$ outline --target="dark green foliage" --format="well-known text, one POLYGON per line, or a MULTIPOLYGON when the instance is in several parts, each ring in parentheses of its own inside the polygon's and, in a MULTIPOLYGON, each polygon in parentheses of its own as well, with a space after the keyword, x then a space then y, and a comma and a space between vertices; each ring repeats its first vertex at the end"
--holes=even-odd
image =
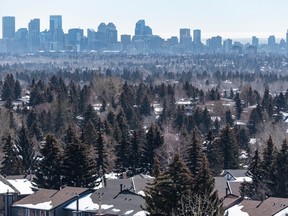
POLYGON ((21 162, 24 170, 24 174, 25 173, 33 172, 37 157, 35 151, 33 142, 31 141, 29 137, 28 132, 23 123, 20 129, 17 134, 17 138, 15 142, 20 158, 21 156, 21 162))
POLYGON ((4 158, 2 162, 1 163, 2 166, 0 170, 1 175, 19 175, 23 173, 23 169, 20 158, 17 151, 16 146, 15 146, 11 136, 9 132, 7 135, 2 138, 2 142, 3 148, 4 158))
POLYGON ((163 135, 161 133, 160 129, 155 125, 151 125, 147 133, 146 134, 146 140, 143 147, 143 164, 144 172, 147 173, 151 173, 153 169, 154 160, 155 154, 155 150, 163 145, 164 141, 163 135))
POLYGON ((201 166, 202 160, 203 148, 201 140, 201 135, 199 130, 197 129, 199 128, 194 128, 192 132, 192 135, 191 140, 188 145, 187 147, 186 153, 185 162, 187 166, 190 170, 193 177, 195 178, 197 175, 201 166))
POLYGON ((83 138, 82 142, 90 146, 95 146, 96 144, 97 136, 97 132, 94 125, 90 119, 87 124, 85 126, 83 130, 83 135, 82 133, 83 138))
POLYGON ((217 138, 209 142, 207 148, 207 156, 213 176, 218 176, 222 171, 224 167, 223 164, 224 164, 223 160, 224 161, 223 155, 221 147, 221 143, 219 138, 217 138))
POLYGON ((40 124, 39 121, 36 111, 33 109, 28 113, 26 121, 27 128, 29 132, 31 137, 35 136, 37 139, 37 140, 41 140, 42 138, 42 133, 41 129, 39 125, 40 124))
POLYGON ((103 173, 104 174, 108 172, 108 156, 107 147, 104 139, 104 135, 102 134, 102 130, 100 129, 99 128, 95 145, 96 155, 97 155, 96 164, 98 172, 101 168, 103 173))
POLYGON ((235 169, 239 168, 239 157, 240 151, 239 153, 239 148, 235 135, 233 131, 228 124, 221 130, 219 137, 219 142, 221 147, 222 155, 223 153, 224 165, 223 169, 235 169))
POLYGON ((255 135, 258 130, 258 129, 260 125, 263 121, 262 113, 261 108, 259 104, 257 104, 257 107, 252 110, 250 114, 249 119, 247 126, 250 132, 250 134, 255 135))
POLYGON ((34 181, 37 185, 39 188, 54 189, 59 189, 62 185, 61 175, 62 169, 62 151, 59 144, 58 143, 53 135, 47 135, 45 145, 40 150, 42 157, 35 172, 36 179, 34 181))
POLYGON ((146 94, 140 106, 140 114, 145 116, 149 116, 151 112, 151 104, 146 94))
POLYGON ((288 183, 287 179, 288 173, 288 149, 287 140, 285 139, 282 144, 281 150, 278 152, 277 157, 275 164, 275 169, 273 173, 274 173, 273 179, 275 180, 274 189, 274 196, 288 198, 288 183))
POLYGON ((193 181, 189 170, 181 160, 177 154, 173 159, 173 160, 169 165, 168 170, 161 174, 156 177, 154 181, 151 185, 146 191, 145 202, 146 200, 146 205, 144 209, 149 212, 151 216, 172 216, 173 210, 178 209, 181 205, 181 198, 185 195, 189 194, 192 189, 193 181))
POLYGON ((72 138, 72 143, 66 144, 64 151, 63 166, 62 170, 63 179, 63 183, 69 186, 81 187, 85 187, 90 188, 94 187, 96 182, 97 177, 96 172, 96 165, 95 161, 91 156, 91 148, 85 144, 81 143, 74 134, 72 138))
POLYGON ((128 135, 126 134, 122 134, 122 136, 120 142, 116 144, 115 153, 116 157, 115 168, 117 172, 126 172, 128 171, 130 167, 129 152, 131 152, 131 143, 128 135))
POLYGON ((236 93, 234 100, 235 102, 236 114, 236 118, 239 120, 241 116, 241 114, 243 111, 243 109, 239 93, 236 93))
POLYGON ((228 124, 232 127, 234 125, 234 121, 230 110, 227 110, 225 113, 226 120, 226 124, 228 124))
POLYGON ((141 165, 142 167, 142 151, 144 139, 142 130, 135 130, 132 135, 131 142, 131 150, 129 153, 130 169, 129 171, 131 176, 139 174, 142 172, 141 165))
POLYGON ((19 81, 17 79, 14 86, 14 95, 15 99, 17 99, 21 98, 22 93, 22 89, 19 81))
POLYGON ((14 90, 15 86, 15 82, 14 78, 12 74, 7 74, 5 77, 2 89, 1 96, 2 101, 6 101, 8 98, 15 99, 15 94, 14 90))

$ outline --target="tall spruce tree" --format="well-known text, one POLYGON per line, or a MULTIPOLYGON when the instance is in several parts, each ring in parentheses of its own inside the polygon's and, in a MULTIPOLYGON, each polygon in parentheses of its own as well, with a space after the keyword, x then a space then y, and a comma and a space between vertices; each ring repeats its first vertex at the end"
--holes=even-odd
POLYGON ((98 132, 96 141, 95 146, 97 158, 96 161, 97 170, 99 171, 101 168, 103 173, 104 174, 108 172, 108 168, 109 164, 108 163, 108 155, 107 148, 102 131, 101 129, 98 129, 98 132))
POLYGON ((201 139, 201 135, 199 130, 195 127, 192 132, 192 137, 187 149, 186 152, 185 162, 187 166, 190 170, 192 174, 193 177, 195 178, 198 173, 201 166, 202 160, 203 149, 201 139))
POLYGON ((219 140, 221 147, 222 152, 223 154, 224 164, 224 169, 235 169, 239 168, 239 148, 235 135, 233 131, 230 127, 230 125, 226 125, 221 131, 220 133, 219 140))
POLYGON ((269 194, 269 192, 272 196, 274 190, 274 186, 273 175, 274 171, 277 152, 273 141, 271 136, 269 136, 269 138, 264 149, 263 154, 263 160, 261 165, 262 167, 262 174, 263 182, 266 184, 270 191, 266 192, 269 194))
POLYGON ((193 179, 189 170, 185 165, 183 161, 180 159, 179 155, 175 155, 172 162, 168 165, 168 170, 158 175, 155 179, 153 183, 147 188, 146 193, 145 199, 146 205, 144 208, 152 216, 172 216, 174 210, 179 208, 181 205, 181 198, 191 192, 193 183, 193 179))
POLYGON ((59 189, 62 185, 61 175, 62 161, 62 151, 59 144, 58 143, 53 135, 47 135, 45 141, 46 141, 44 147, 40 149, 41 157, 42 157, 36 170, 35 169, 35 174, 36 178, 34 181, 37 185, 39 188, 54 189, 59 189))
POLYGON ((17 151, 16 147, 12 139, 12 137, 10 133, 7 134, 7 135, 2 138, 3 151, 4 155, 3 161, 1 163, 2 166, 0 170, 1 175, 19 175, 23 173, 23 169, 20 158, 17 151))
POLYGON ((17 138, 15 144, 17 148, 17 150, 21 158, 21 162, 24 169, 24 173, 34 172, 33 171, 34 167, 36 163, 37 157, 35 152, 34 145, 32 141, 29 137, 28 132, 22 121, 22 125, 19 131, 18 130, 17 138))
POLYGON ((277 155, 275 166, 274 177, 275 182, 273 194, 274 196, 279 197, 288 198, 288 183, 287 179, 288 173, 288 147, 287 140, 285 139, 282 144, 282 145, 281 149, 277 155))
POLYGON ((97 177, 96 170, 96 164, 95 160, 91 156, 91 149, 86 145, 80 142, 78 138, 73 134, 72 143, 67 144, 64 150, 64 154, 62 170, 63 178, 63 183, 69 186, 81 187, 85 187, 90 188, 94 187, 96 182, 97 177))

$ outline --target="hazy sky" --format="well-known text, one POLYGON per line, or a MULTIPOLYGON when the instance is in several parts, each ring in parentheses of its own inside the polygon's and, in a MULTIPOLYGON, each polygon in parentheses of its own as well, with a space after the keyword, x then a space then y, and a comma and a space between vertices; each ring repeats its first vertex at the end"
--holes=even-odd
MULTIPOLYGON (((153 34, 157 34, 165 38, 179 35, 179 28, 201 29, 203 38, 217 35, 221 35, 225 38, 246 38, 255 35, 261 38, 265 38, 273 34, 280 38, 284 38, 288 27, 288 0, 181 0, 100 0, 0 0, 0 16, 16 16, 16 29, 23 27, 27 27, 30 20, 34 18, 41 18, 41 30, 49 29, 49 15, 62 15, 63 25, 65 33, 70 28, 76 28, 80 27, 84 29, 86 35, 86 28, 92 28, 96 29, 101 22, 112 22, 116 25, 119 35, 124 33, 133 34, 136 22, 140 19, 145 19, 147 24, 152 28, 153 34)), ((0 34, 2 37, 2 28, 0 28, 0 34)))

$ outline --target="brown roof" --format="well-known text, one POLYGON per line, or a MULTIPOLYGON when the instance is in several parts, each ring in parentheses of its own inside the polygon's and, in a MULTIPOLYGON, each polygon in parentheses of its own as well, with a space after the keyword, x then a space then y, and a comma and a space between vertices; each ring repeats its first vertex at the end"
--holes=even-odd
POLYGON ((240 186, 242 182, 237 182, 229 181, 228 183, 230 188, 231 194, 233 194, 239 197, 240 195, 240 186))
MULTIPOLYGON (((220 199, 225 197, 227 194, 226 189, 228 188, 226 179, 223 177, 214 177, 215 183, 215 189, 218 191, 218 195, 220 199)), ((228 194, 230 193, 229 191, 228 194)))
POLYGON ((87 191, 91 189, 75 187, 66 187, 60 190, 42 189, 41 189, 34 194, 28 196, 20 200, 13 204, 14 208, 18 205, 23 205, 30 204, 35 205, 46 202, 51 201, 51 209, 52 209, 66 202, 87 191))
POLYGON ((243 212, 247 212, 249 215, 256 216, 272 216, 279 212, 288 207, 288 199, 283 198, 279 198, 271 197, 261 202, 262 201, 243 200, 241 203, 242 206, 243 204, 243 208, 241 209, 243 212))

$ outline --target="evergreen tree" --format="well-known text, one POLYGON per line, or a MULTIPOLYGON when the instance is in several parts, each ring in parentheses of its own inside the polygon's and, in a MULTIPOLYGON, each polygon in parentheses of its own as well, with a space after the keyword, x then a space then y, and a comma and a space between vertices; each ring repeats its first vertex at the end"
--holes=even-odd
POLYGON ((53 135, 47 135, 46 138, 44 147, 40 149, 40 154, 41 152, 42 157, 36 170, 35 171, 35 175, 36 177, 35 182, 39 188, 54 189, 58 189, 62 186, 61 177, 62 158, 62 154, 60 146, 53 135))
POLYGON ((99 171, 101 167, 102 169, 103 174, 107 173, 108 171, 108 154, 106 144, 104 140, 103 134, 101 129, 98 129, 98 133, 96 143, 96 153, 97 157, 96 162, 98 172, 99 171))
POLYGON ((90 146, 95 146, 96 144, 97 136, 97 132, 94 125, 93 124, 91 120, 90 119, 84 128, 83 131, 83 136, 84 140, 82 140, 84 143, 90 146))
POLYGON ((151 125, 147 133, 146 134, 146 140, 143 147, 143 164, 144 172, 149 173, 151 173, 153 169, 154 160, 155 152, 156 149, 163 145, 164 141, 163 135, 162 135, 160 130, 157 126, 153 125, 151 125))
POLYGON ((172 216, 173 211, 177 209, 181 206, 181 198, 186 195, 192 190, 193 180, 190 172, 178 155, 176 155, 173 160, 168 166, 168 170, 161 174, 156 177, 153 183, 147 188, 146 193, 145 199, 146 205, 144 209, 149 212, 150 216, 172 216))
POLYGON ((252 110, 250 114, 249 119, 247 126, 250 132, 250 134, 255 135, 258 130, 259 125, 263 122, 263 119, 260 105, 258 103, 257 107, 252 110))
POLYGON ((274 186, 273 175, 275 167, 276 155, 277 152, 276 151, 274 143, 271 136, 269 136, 269 138, 264 149, 263 154, 263 160, 261 164, 262 168, 262 175, 263 181, 267 186, 270 190, 271 191, 267 191, 267 192, 272 194, 274 190, 274 186))
POLYGON ((141 160, 142 155, 143 139, 142 134, 140 130, 135 130, 132 135, 131 142, 131 151, 129 155, 129 159, 131 166, 130 170, 131 174, 130 174, 131 176, 139 174, 142 172, 141 165, 142 165, 141 160))
POLYGON ((282 145, 281 149, 277 155, 275 166, 274 176, 275 182, 273 194, 273 196, 279 197, 288 198, 288 184, 287 180, 288 172, 288 149, 287 140, 285 139, 282 144, 282 145))
POLYGON ((130 165, 129 157, 129 153, 131 150, 131 144, 129 138, 129 136, 125 134, 122 134, 122 137, 120 142, 116 144, 115 152, 116 156, 116 158, 115 167, 117 172, 125 172, 129 171, 130 165))
POLYGON ((31 172, 32 172, 36 163, 37 156, 36 155, 33 142, 30 139, 27 130, 22 122, 22 125, 17 135, 17 139, 15 143, 18 152, 21 158, 21 162, 24 169, 24 173, 31 172))
POLYGON ((235 103, 236 113, 236 118, 239 120, 241 116, 241 114, 243 111, 242 105, 241 103, 240 94, 238 93, 237 92, 234 99, 235 103))
POLYGON ((234 121, 230 110, 227 110, 225 113, 226 120, 226 124, 228 124, 232 127, 234 125, 234 121))
POLYGON ((190 142, 186 151, 186 155, 185 160, 187 166, 190 170, 194 178, 196 177, 199 171, 202 161, 203 148, 201 140, 201 135, 199 130, 197 129, 199 128, 194 128, 192 133, 192 137, 190 142))
POLYGON ((8 135, 3 137, 2 140, 3 149, 4 157, 2 162, 1 163, 2 166, 0 170, 1 175, 19 175, 23 173, 23 169, 20 158, 17 151, 16 147, 14 144, 10 133, 8 133, 8 135))
POLYGON ((221 130, 219 140, 221 147, 221 151, 223 152, 224 166, 223 168, 226 169, 235 169, 239 168, 239 147, 235 136, 233 131, 228 124, 221 130))
POLYGON ((2 89, 1 96, 2 101, 6 101, 9 97, 10 98, 13 100, 15 98, 14 89, 15 82, 14 78, 12 74, 7 74, 5 77, 2 89))
POLYGON ((220 174, 224 167, 224 160, 223 153, 221 147, 221 142, 219 138, 217 138, 213 141, 211 141, 207 147, 207 156, 211 169, 213 176, 217 176, 220 174))
POLYGON ((15 99, 17 99, 21 98, 22 91, 20 83, 17 79, 14 86, 14 95, 15 99))
POLYGON ((145 116, 149 116, 151 112, 151 104, 149 100, 147 95, 146 94, 141 104, 140 109, 140 114, 144 115, 145 116))
POLYGON ((96 165, 95 161, 91 156, 91 149, 86 145, 80 142, 78 138, 74 134, 72 138, 72 143, 66 145, 64 151, 63 166, 62 170, 63 178, 63 183, 69 186, 81 187, 85 187, 90 188, 94 187, 96 182, 97 177, 96 172, 96 165))

